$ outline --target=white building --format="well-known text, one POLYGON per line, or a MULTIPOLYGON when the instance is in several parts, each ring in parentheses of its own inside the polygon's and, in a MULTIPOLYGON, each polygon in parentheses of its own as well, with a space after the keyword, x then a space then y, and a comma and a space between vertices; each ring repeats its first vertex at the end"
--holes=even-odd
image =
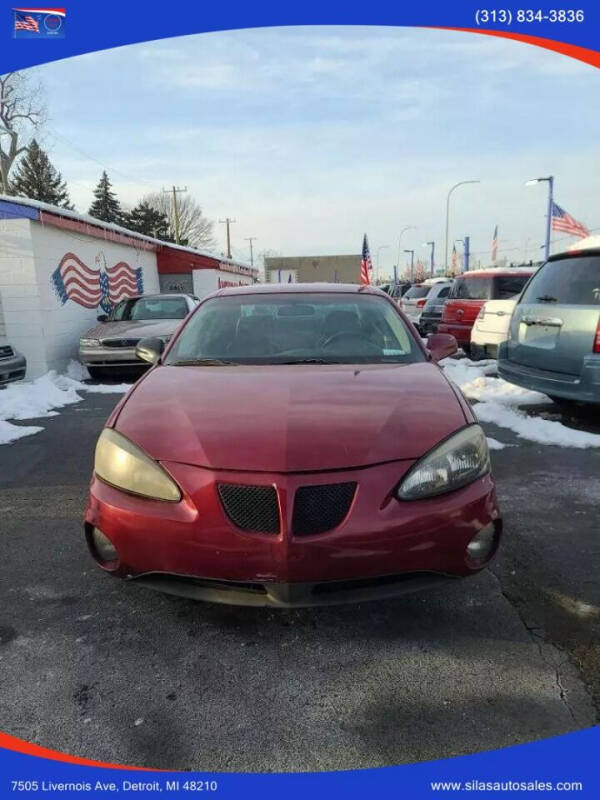
POLYGON ((193 293, 200 297, 223 286, 256 282, 259 272, 247 266, 192 249, 168 244, 86 216, 31 200, 0 195, 0 331, 27 359, 27 378, 34 378, 52 369, 62 370, 70 358, 76 357, 79 335, 95 323, 97 315, 104 312, 119 299, 127 296, 177 290, 193 293))

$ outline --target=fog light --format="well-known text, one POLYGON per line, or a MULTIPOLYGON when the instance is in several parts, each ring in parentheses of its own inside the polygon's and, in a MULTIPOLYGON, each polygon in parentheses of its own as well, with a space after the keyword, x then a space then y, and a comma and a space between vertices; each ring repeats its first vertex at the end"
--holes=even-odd
POLYGON ((479 564, 485 562, 490 558, 497 546, 498 534, 495 523, 491 522, 476 534, 471 540, 467 546, 466 551, 470 560, 479 564))
POLYGON ((98 557, 101 562, 106 563, 116 561, 118 558, 117 550, 109 539, 97 528, 93 528, 92 535, 92 540, 94 548, 98 557))

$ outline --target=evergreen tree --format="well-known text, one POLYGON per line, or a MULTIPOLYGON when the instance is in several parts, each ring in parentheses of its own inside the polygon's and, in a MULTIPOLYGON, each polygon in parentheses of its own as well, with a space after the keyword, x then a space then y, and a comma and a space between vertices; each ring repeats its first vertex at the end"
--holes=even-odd
POLYGON ((141 201, 132 211, 123 215, 123 222, 124 226, 136 232, 167 241, 174 241, 169 235, 169 222, 165 214, 153 208, 146 201, 141 201))
POLYGON ((19 163, 14 176, 11 181, 11 187, 14 194, 69 209, 74 208, 71 204, 66 184, 62 179, 61 173, 57 171, 50 161, 47 154, 39 145, 34 138, 30 144, 25 155, 19 163))
POLYGON ((123 220, 123 216, 119 202, 115 194, 112 190, 112 186, 105 170, 102 175, 94 192, 94 200, 88 211, 89 215, 104 221, 117 224, 122 224, 123 220))

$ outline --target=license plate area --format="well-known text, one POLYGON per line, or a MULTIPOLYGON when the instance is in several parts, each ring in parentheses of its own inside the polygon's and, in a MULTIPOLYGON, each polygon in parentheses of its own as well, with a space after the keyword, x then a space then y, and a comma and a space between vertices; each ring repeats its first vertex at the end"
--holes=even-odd
POLYGON ((552 349, 555 347, 560 328, 556 326, 545 325, 541 324, 526 324, 521 322, 519 326, 519 342, 526 345, 543 349, 552 349))

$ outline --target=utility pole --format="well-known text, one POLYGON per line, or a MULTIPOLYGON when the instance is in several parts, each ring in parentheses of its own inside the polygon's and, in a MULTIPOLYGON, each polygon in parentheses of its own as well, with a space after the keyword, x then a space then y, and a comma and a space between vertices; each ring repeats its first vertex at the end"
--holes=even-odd
POLYGON ((245 237, 245 240, 249 242, 250 255, 250 259, 251 267, 253 267, 253 241, 255 241, 257 237, 245 237))
POLYGON ((187 187, 181 187, 172 186, 171 190, 163 190, 163 193, 172 193, 173 212, 175 241, 178 244, 180 244, 180 221, 178 204, 177 199, 177 194, 187 192, 187 187))
POLYGON ((227 218, 223 220, 219 220, 219 223, 226 224, 227 248, 227 258, 231 260, 232 256, 231 253, 230 230, 230 225, 236 222, 236 219, 227 218))

